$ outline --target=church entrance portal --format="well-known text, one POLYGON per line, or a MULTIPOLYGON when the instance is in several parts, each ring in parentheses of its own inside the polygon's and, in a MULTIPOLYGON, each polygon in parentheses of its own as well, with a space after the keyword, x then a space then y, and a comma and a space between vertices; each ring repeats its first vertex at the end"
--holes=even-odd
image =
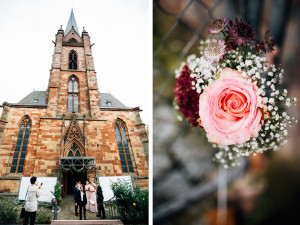
POLYGON ((60 159, 60 166, 65 168, 62 178, 61 182, 63 186, 62 191, 63 195, 73 194, 74 190, 75 183, 79 181, 84 185, 89 175, 87 171, 96 167, 96 162, 95 158, 85 157, 78 157, 74 156, 76 157, 65 157, 60 159), (76 169, 77 171, 73 170, 76 169))
POLYGON ((63 173, 63 185, 64 195, 74 194, 74 189, 75 183, 79 181, 83 184, 85 185, 85 183, 87 179, 87 174, 86 170, 85 172, 82 171, 77 173, 77 172, 69 170, 63 173))

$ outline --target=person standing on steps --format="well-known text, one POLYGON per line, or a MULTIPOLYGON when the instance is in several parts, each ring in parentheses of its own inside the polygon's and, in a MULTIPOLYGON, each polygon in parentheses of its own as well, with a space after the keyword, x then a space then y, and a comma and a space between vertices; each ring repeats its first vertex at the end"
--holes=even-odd
POLYGON ((30 225, 34 225, 35 221, 36 213, 38 206, 38 197, 40 197, 42 186, 37 187, 37 178, 35 177, 31 177, 30 181, 31 185, 29 187, 27 191, 27 198, 25 206, 25 212, 24 225, 27 225, 30 217, 30 225))
POLYGON ((90 199, 90 186, 89 181, 86 181, 85 190, 87 200, 86 209, 86 210, 90 210, 90 201, 89 203, 90 199))
POLYGON ((96 195, 96 186, 95 184, 91 182, 90 185, 90 201, 89 199, 90 207, 90 212, 98 212, 97 208, 96 195))
POLYGON ((80 220, 82 220, 82 208, 84 212, 84 218, 86 221, 86 208, 87 200, 85 192, 83 191, 83 187, 80 187, 80 191, 78 195, 78 202, 79 208, 80 220))
POLYGON ((103 194, 102 189, 99 182, 96 182, 97 186, 96 192, 97 196, 97 202, 98 210, 98 214, 95 216, 100 217, 103 219, 105 219, 106 218, 105 213, 105 211, 103 203, 104 198, 103 194), (102 213, 102 218, 101 215, 101 211, 102 213))
POLYGON ((78 186, 79 188, 79 184, 77 181, 74 188, 74 194, 75 208, 75 216, 78 216, 78 200, 79 190, 78 186))

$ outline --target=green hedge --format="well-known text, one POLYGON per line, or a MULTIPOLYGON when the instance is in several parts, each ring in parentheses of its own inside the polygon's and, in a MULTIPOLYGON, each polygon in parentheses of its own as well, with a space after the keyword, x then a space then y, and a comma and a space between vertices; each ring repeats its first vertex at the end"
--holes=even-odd
POLYGON ((0 199, 0 224, 11 223, 15 223, 17 219, 17 216, 19 216, 18 211, 15 204, 11 201, 3 198, 4 199, 0 199))
MULTIPOLYGON (((0 197, 0 224, 14 223, 23 224, 24 220, 24 217, 23 219, 19 219, 20 213, 24 203, 19 203, 16 199, 11 197, 9 198, 0 197)), ((52 207, 50 206, 47 207, 43 206, 39 206, 37 211, 36 216, 35 224, 50 224, 53 217, 53 213, 51 211, 52 207)))
POLYGON ((131 183, 119 180, 117 182, 112 184, 111 187, 114 193, 116 200, 116 202, 121 221, 125 224, 148 224, 148 189, 143 189, 138 185, 132 187, 131 183))

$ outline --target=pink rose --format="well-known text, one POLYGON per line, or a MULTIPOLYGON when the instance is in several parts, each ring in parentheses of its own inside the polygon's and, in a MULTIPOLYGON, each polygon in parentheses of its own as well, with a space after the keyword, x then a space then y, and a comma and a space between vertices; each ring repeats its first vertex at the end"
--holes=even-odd
POLYGON ((226 68, 220 73, 220 78, 204 89, 204 91, 200 96, 199 113, 202 125, 207 133, 207 136, 210 142, 216 143, 222 145, 242 144, 249 140, 252 137, 257 137, 261 127, 261 122, 262 114, 259 107, 262 103, 262 101, 258 99, 258 95, 256 93, 258 88, 253 82, 247 82, 247 79, 243 78, 242 73, 232 69, 226 68))

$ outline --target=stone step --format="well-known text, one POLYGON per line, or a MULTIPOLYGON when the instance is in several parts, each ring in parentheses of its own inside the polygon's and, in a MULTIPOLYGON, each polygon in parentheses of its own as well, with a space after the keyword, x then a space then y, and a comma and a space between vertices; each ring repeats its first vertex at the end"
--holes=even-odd
POLYGON ((74 225, 78 224, 83 225, 95 225, 99 224, 104 225, 109 225, 113 224, 118 225, 123 225, 123 223, 119 220, 56 220, 51 222, 51 225, 74 225))

